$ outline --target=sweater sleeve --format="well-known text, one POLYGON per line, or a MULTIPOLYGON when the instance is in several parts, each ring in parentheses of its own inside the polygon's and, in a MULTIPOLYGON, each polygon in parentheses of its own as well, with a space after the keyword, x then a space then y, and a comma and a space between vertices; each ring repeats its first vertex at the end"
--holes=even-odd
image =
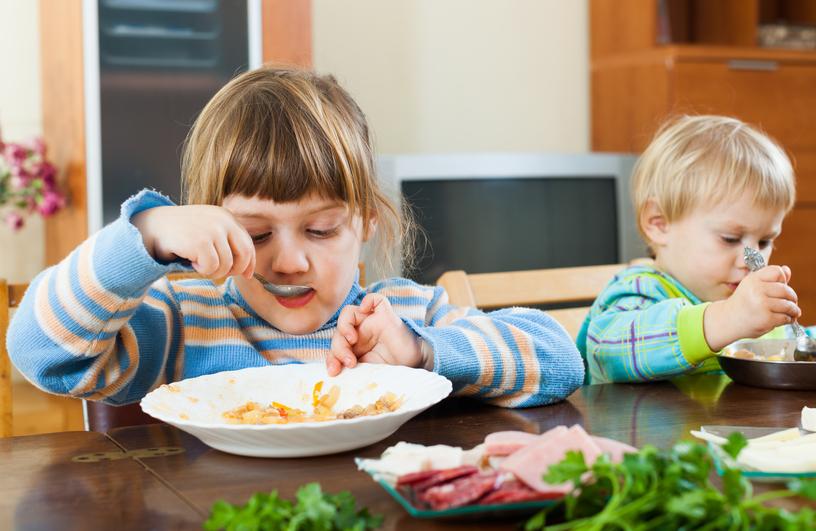
POLYGON ((487 313, 471 308, 456 307, 450 304, 444 288, 421 286, 405 279, 393 279, 371 287, 370 291, 378 291, 386 295, 406 323, 423 341, 433 356, 433 370, 451 380, 457 394, 472 396, 502 407, 527 407, 544 405, 565 399, 583 383, 584 373, 583 363, 574 342, 560 324, 542 311, 525 308, 508 308, 487 313))
POLYGON ((139 399, 153 386, 173 378, 174 359, 181 348, 179 307, 169 282, 163 277, 170 272, 185 269, 179 264, 160 264, 151 257, 145 248, 140 233, 130 222, 132 215, 152 207, 173 204, 155 191, 143 191, 123 204, 120 218, 90 237, 60 263, 41 272, 31 283, 10 325, 7 340, 8 351, 14 364, 30 382, 48 392, 122 404, 139 399))
POLYGON ((615 382, 638 382, 663 379, 687 372, 714 355, 706 343, 703 331, 703 316, 707 304, 692 304, 689 300, 677 297, 669 298, 660 283, 648 277, 629 277, 612 284, 601 295, 592 308, 586 338, 586 353, 588 368, 592 383, 615 382))

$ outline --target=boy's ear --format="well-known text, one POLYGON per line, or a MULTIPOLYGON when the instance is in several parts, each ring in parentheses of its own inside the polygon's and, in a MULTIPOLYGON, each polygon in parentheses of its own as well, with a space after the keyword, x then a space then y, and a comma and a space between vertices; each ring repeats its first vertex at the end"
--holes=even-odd
POLYGON ((654 199, 648 199, 645 204, 641 212, 639 221, 642 231, 648 239, 650 245, 658 247, 666 243, 669 228, 669 224, 664 214, 654 199))

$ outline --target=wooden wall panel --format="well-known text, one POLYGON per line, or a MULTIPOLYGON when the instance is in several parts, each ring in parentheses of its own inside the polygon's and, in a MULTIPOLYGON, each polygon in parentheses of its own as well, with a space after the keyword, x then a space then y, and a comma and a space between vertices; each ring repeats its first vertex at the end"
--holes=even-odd
POLYGON ((799 305, 803 312, 801 322, 802 326, 816 325, 816 254, 809 249, 816 240, 816 205, 795 208, 784 221, 782 234, 775 245, 775 250, 771 258, 771 263, 789 265, 792 271, 791 285, 797 292, 799 299, 799 305))
POLYGON ((606 56, 649 49, 655 45, 657 37, 657 0, 592 0, 589 5, 590 17, 590 56, 592 60, 606 56))
POLYGON ((668 78, 664 64, 659 61, 650 60, 612 65, 591 69, 591 111, 592 115, 591 130, 592 151, 638 153, 649 143, 654 132, 668 113, 670 100, 668 78))
POLYGON ((60 184, 67 193, 69 202, 68 207, 47 220, 45 227, 46 266, 58 262, 87 237, 87 216, 85 160, 85 142, 82 49, 82 1, 57 2, 40 0, 39 12, 40 16, 43 134, 49 150, 49 156, 58 169, 60 184))

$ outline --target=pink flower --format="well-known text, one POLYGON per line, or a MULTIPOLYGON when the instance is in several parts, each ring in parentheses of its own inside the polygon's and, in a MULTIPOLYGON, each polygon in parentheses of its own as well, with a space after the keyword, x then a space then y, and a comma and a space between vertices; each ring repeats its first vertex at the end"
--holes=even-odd
POLYGON ((17 144, 10 143, 5 145, 5 156, 11 166, 20 166, 27 157, 27 152, 21 145, 17 144))
POLYGON ((43 196, 42 201, 38 204, 37 209, 42 216, 46 217, 52 215, 64 206, 64 200, 58 193, 51 191, 47 191, 43 196))
POLYGON ((9 182, 11 189, 18 191, 25 189, 29 182, 25 176, 17 174, 12 173, 9 182))
POLYGON ((11 230, 16 231, 23 227, 24 223, 22 216, 15 212, 11 212, 5 217, 5 221, 7 225, 11 230))

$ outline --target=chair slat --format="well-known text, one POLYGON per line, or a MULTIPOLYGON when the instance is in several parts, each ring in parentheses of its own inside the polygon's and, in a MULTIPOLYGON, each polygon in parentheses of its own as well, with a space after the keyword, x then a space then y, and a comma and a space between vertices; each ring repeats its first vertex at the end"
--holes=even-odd
POLYGON ((470 286, 476 301, 476 306, 483 308, 492 308, 506 306, 522 306, 534 304, 556 304, 578 302, 592 302, 616 273, 625 268, 625 264, 605 265, 495 273, 475 274, 468 275, 470 286))

